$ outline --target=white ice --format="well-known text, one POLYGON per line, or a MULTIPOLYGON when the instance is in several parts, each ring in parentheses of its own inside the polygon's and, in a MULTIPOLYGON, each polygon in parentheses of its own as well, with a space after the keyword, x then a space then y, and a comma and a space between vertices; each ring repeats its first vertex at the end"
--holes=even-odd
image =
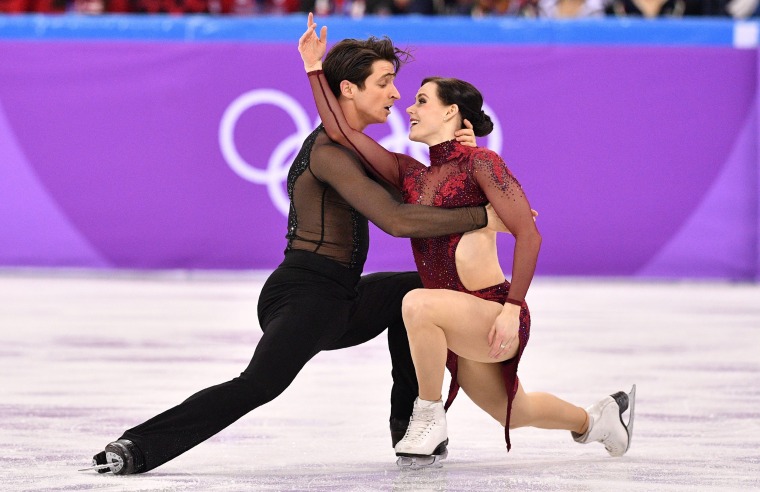
POLYGON ((548 391, 584 407, 615 391, 638 387, 635 433, 628 455, 611 459, 600 444, 578 445, 565 431, 512 430, 513 451, 506 453, 501 427, 460 394, 449 413, 450 453, 442 469, 402 472, 396 467, 388 430, 390 365, 384 336, 359 347, 317 355, 282 396, 248 415, 224 431, 176 459, 144 475, 122 477, 75 471, 90 464, 91 456, 124 430, 178 403, 199 389, 234 378, 246 365, 260 334, 255 305, 265 274, 173 273, 143 274, 7 270, 0 273, 0 490, 207 491, 272 490, 462 491, 527 490, 589 491, 760 490, 760 285, 710 282, 696 283, 537 278, 531 288, 532 335, 518 372, 527 391, 548 391))

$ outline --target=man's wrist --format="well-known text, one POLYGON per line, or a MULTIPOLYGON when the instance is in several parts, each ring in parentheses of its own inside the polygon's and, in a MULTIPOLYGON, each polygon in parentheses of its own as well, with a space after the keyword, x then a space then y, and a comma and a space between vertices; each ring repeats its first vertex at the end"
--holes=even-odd
POLYGON ((305 70, 308 73, 322 70, 322 64, 321 59, 320 61, 312 64, 307 65, 305 62, 304 66, 305 70))
POLYGON ((479 229, 484 228, 488 226, 488 215, 487 211, 486 206, 479 206, 481 207, 477 207, 478 212, 475 213, 478 214, 482 213, 482 216, 479 215, 479 216, 481 220, 477 222, 477 229, 479 229))

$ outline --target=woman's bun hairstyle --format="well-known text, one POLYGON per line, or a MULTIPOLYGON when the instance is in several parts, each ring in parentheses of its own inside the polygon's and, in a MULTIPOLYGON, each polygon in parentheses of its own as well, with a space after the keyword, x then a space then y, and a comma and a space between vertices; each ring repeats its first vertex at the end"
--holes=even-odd
POLYGON ((482 110, 471 119, 467 118, 473 125, 473 130, 476 136, 482 137, 487 135, 491 133, 493 129, 493 123, 489 115, 488 115, 482 110))

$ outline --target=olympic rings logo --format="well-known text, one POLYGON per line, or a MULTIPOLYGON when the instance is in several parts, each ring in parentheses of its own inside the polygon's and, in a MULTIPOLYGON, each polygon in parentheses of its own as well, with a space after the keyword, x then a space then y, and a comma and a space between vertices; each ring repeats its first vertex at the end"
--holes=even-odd
MULTIPOLYGON (((255 89, 240 95, 227 107, 221 118, 218 137, 220 149, 226 162, 237 175, 250 182, 266 186, 271 201, 283 215, 287 215, 289 208, 289 199, 283 185, 287 177, 292 159, 300 149, 304 140, 319 123, 319 119, 311 123, 305 110, 296 100, 286 93, 275 89, 255 89), (294 123, 295 132, 281 141, 269 157, 266 166, 256 166, 240 155, 234 140, 234 132, 238 121, 245 112, 254 107, 263 104, 274 105, 287 113, 294 123)), ((429 162, 427 145, 408 140, 408 126, 397 110, 393 109, 387 120, 391 133, 377 141, 389 151, 408 154, 421 162, 429 162)), ((502 128, 492 109, 485 104, 483 110, 490 115, 494 125, 494 129, 487 139, 487 147, 497 153, 502 151, 502 128)))

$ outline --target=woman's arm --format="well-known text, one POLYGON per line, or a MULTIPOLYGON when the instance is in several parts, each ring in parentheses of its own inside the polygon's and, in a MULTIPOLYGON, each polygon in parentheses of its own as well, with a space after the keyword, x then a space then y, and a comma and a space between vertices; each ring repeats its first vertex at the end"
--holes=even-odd
POLYGON ((353 150, 359 158, 367 171, 384 180, 399 190, 401 186, 399 175, 401 164, 396 154, 390 152, 365 134, 350 127, 335 96, 330 89, 324 74, 321 70, 308 72, 310 83, 317 108, 326 132, 330 139, 353 150))
POLYGON ((511 284, 506 302, 489 333, 488 339, 491 349, 488 355, 498 359, 502 353, 510 351, 514 343, 518 343, 520 316, 526 295, 534 274, 541 242, 541 237, 536 227, 528 201, 519 183, 509 171, 500 157, 491 151, 485 150, 475 153, 473 168, 475 179, 507 228, 511 231, 515 238, 511 284))
POLYGON ((503 161, 497 154, 487 150, 477 152, 474 164, 474 176, 498 215, 506 227, 515 237, 515 243, 509 300, 519 303, 524 300, 534 274, 541 242, 541 237, 537 229, 529 203, 519 183, 509 171, 503 161))

